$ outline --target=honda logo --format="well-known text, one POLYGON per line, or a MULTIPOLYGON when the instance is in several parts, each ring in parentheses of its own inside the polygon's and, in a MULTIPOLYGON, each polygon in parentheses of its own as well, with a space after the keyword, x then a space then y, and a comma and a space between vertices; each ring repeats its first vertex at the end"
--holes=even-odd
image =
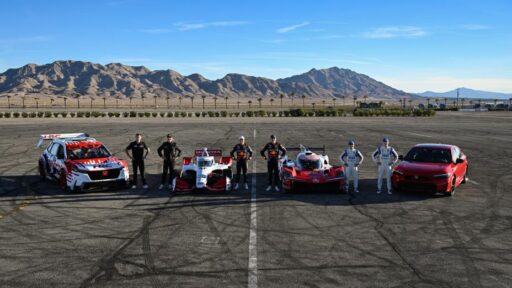
POLYGON ((107 176, 108 174, 108 170, 104 170, 103 172, 102 170, 102 176, 107 176))

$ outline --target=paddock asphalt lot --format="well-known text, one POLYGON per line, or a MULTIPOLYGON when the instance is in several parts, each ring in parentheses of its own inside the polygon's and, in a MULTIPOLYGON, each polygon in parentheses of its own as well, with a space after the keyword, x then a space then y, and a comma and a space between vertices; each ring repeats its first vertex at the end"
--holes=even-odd
POLYGON ((212 121, 205 119, 12 119, 0 121, 0 287, 405 287, 512 287, 512 174, 509 161, 512 156, 512 113, 439 113, 434 118, 392 118, 216 119, 212 121), (158 190, 161 164, 155 152, 167 132, 173 132, 177 142, 186 154, 205 146, 230 150, 242 133, 255 150, 261 149, 272 132, 287 146, 302 144, 313 146, 325 145, 332 162, 336 162, 348 139, 355 139, 366 158, 360 170, 361 192, 357 195, 329 193, 286 194, 266 191, 265 161, 255 156, 254 178, 248 177, 255 184, 251 189, 222 194, 179 194, 171 197, 167 192, 158 190), (120 156, 135 132, 141 131, 152 150, 147 162, 150 189, 73 194, 66 194, 54 184, 40 179, 37 174, 37 159, 42 151, 33 147, 40 133, 77 132, 89 132, 120 156), (459 188, 454 198, 413 193, 375 194, 376 168, 369 157, 383 136, 389 137, 394 148, 403 155, 413 144, 424 142, 441 142, 459 145, 469 157, 470 181, 459 188))

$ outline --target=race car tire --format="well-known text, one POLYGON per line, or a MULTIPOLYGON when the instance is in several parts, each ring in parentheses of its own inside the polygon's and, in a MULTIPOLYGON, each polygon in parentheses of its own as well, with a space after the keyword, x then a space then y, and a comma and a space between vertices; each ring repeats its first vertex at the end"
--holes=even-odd
POLYGON ((456 178, 454 175, 452 178, 450 189, 450 191, 446 192, 445 193, 446 197, 447 196, 453 197, 456 193, 456 178))
POLYGON ((468 178, 469 172, 469 165, 468 167, 467 165, 466 170, 461 183, 463 184, 468 183, 466 182, 470 179, 468 178))
POLYGON ((39 173, 42 179, 45 179, 46 177, 46 172, 43 164, 40 160, 38 165, 39 173))

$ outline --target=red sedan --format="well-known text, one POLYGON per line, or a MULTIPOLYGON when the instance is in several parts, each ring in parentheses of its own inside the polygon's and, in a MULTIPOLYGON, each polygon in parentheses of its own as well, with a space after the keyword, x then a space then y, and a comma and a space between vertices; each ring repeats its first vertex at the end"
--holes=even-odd
POLYGON ((457 187, 462 183, 467 182, 468 172, 468 162, 466 156, 458 146, 443 144, 416 144, 405 156, 399 156, 400 164, 393 169, 392 180, 393 189, 405 191, 426 191, 443 193, 450 196, 453 196, 457 187))

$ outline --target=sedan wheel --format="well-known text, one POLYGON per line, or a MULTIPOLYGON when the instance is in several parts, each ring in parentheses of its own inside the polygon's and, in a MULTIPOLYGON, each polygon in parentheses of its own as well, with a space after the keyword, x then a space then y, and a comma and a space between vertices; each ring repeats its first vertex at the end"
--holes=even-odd
POLYGON ((449 192, 445 192, 445 193, 447 196, 451 196, 453 197, 455 195, 456 191, 456 178, 457 177, 453 176, 451 183, 450 191, 449 192))

